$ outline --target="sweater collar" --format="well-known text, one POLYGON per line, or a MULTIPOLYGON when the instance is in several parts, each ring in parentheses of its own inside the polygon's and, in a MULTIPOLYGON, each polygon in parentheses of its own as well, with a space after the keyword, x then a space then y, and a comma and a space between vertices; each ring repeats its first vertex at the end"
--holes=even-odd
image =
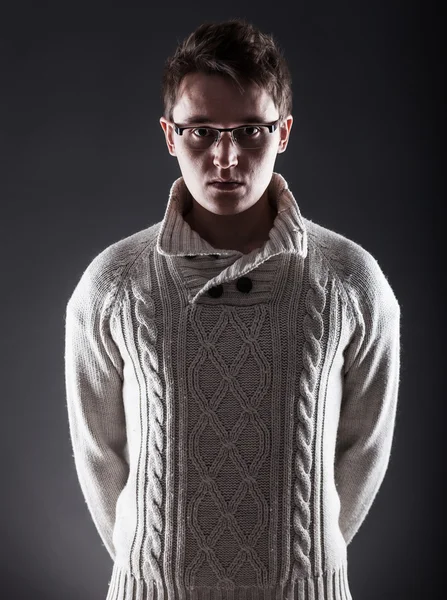
POLYGON ((259 264, 271 257, 281 253, 295 253, 305 258, 307 254, 307 231, 297 203, 283 176, 274 171, 268 187, 269 200, 274 203, 277 213, 273 226, 270 231, 268 240, 260 247, 246 254, 235 250, 215 248, 192 229, 182 216, 188 208, 191 200, 183 177, 179 177, 172 185, 166 210, 158 235, 156 248, 159 253, 167 256, 206 255, 224 255, 242 259, 247 268, 253 262, 259 264))

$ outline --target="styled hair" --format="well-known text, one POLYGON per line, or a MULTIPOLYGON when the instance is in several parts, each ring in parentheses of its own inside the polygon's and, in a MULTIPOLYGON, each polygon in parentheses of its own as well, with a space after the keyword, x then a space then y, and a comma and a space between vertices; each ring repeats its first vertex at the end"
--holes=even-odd
POLYGON ((242 94, 244 90, 244 83, 253 83, 265 89, 271 96, 279 113, 280 120, 292 113, 291 75, 281 49, 275 41, 272 35, 267 35, 243 19, 236 18, 219 23, 206 21, 180 43, 172 56, 167 59, 164 65, 162 81, 162 95, 164 106, 163 116, 169 121, 173 121, 173 109, 177 102, 179 89, 183 78, 189 73, 218 74, 233 80, 242 94))

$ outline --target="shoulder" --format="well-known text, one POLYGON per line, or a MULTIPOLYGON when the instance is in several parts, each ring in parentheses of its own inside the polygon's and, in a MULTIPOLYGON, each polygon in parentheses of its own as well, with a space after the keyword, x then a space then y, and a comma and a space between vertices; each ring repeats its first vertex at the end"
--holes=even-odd
POLYGON ((86 267, 68 301, 68 307, 76 303, 95 303, 111 309, 131 267, 143 253, 152 253, 155 246, 160 223, 157 223, 149 227, 117 241, 109 245, 96 255, 86 267))
POLYGON ((354 313, 368 314, 372 319, 380 313, 400 313, 399 304, 391 284, 377 260, 372 253, 356 242, 339 233, 322 226, 308 219, 304 219, 307 232, 309 253, 319 253, 324 259, 329 269, 336 278, 343 293, 354 313))

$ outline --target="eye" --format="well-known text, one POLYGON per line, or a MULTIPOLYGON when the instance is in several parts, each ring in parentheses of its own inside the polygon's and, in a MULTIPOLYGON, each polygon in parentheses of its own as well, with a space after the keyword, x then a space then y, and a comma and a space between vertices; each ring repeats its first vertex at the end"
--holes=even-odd
POLYGON ((192 130, 192 133, 198 137, 207 137, 207 135, 211 133, 209 129, 201 127, 202 128, 197 128, 192 130), (197 132, 200 132, 204 135, 202 135, 197 132))
POLYGON ((249 126, 241 128, 243 134, 249 137, 253 137, 261 130, 257 127, 253 126, 249 126))

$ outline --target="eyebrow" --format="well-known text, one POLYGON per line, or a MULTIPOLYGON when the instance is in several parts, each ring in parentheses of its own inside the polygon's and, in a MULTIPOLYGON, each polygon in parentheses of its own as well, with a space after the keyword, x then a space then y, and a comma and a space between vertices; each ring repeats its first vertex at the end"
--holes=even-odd
MULTIPOLYGON (((182 121, 184 124, 201 123, 211 123, 216 122, 212 119, 211 119, 205 115, 195 115, 185 119, 182 121)), ((251 115, 245 118, 244 118, 239 121, 241 123, 263 123, 264 121, 255 115, 251 115)))

